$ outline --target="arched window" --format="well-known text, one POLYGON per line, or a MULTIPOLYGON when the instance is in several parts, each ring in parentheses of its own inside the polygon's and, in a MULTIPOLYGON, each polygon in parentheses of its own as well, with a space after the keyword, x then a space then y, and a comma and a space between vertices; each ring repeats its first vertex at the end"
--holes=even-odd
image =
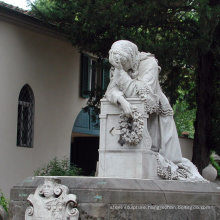
POLYGON ((33 147, 33 137, 34 117, 34 96, 31 87, 27 84, 22 87, 22 88, 19 95, 18 104, 18 112, 17 131, 17 146, 28 147, 33 147))

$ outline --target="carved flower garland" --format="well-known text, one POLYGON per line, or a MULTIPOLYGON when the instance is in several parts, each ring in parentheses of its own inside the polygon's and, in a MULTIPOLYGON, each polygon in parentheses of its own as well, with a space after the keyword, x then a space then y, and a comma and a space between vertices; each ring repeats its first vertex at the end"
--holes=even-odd
POLYGON ((131 117, 127 117, 124 113, 125 112, 121 112, 120 117, 119 123, 121 132, 121 142, 127 143, 129 145, 136 145, 142 140, 143 136, 144 122, 143 118, 143 114, 139 112, 136 106, 131 106, 132 114, 132 116, 131 117))

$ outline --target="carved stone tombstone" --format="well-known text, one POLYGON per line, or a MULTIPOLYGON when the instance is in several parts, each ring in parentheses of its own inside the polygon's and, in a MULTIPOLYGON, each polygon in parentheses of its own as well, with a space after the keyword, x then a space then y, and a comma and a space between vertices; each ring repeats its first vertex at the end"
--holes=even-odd
POLYGON ((72 194, 68 194, 69 189, 65 185, 61 185, 59 179, 51 178, 45 178, 44 184, 38 186, 34 194, 30 194, 27 199, 30 203, 30 206, 26 209, 25 216, 25 220, 41 220, 45 219, 50 220, 78 220, 79 214, 77 207, 77 199, 76 195, 72 194))

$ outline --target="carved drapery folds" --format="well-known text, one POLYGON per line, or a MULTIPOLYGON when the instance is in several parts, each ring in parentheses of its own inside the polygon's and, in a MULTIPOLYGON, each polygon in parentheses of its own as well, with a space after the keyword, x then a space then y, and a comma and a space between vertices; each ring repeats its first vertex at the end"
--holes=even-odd
POLYGON ((149 86, 147 83, 139 82, 139 85, 137 82, 136 87, 136 92, 137 94, 140 98, 145 100, 145 111, 150 114, 155 113, 162 116, 173 116, 173 110, 170 105, 171 104, 164 102, 163 104, 162 101, 160 99, 159 95, 153 93, 149 86))
POLYGON ((60 180, 55 178, 45 178, 43 185, 38 186, 34 194, 30 194, 27 199, 31 205, 26 209, 25 216, 25 220, 38 220, 42 219, 53 220, 78 220, 79 216, 79 212, 77 208, 77 199, 76 195, 72 194, 68 194, 69 190, 65 185, 60 184, 60 180))

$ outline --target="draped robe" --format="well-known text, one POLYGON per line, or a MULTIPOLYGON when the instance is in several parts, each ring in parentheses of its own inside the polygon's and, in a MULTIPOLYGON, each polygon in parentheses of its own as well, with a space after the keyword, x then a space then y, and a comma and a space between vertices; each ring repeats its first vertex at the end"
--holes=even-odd
POLYGON ((149 115, 148 126, 148 130, 152 140, 152 150, 158 152, 167 159, 175 163, 178 163, 182 161, 182 155, 179 141, 175 124, 173 118, 173 111, 171 107, 167 98, 162 91, 159 84, 159 74, 160 68, 155 57, 151 54, 141 52, 141 60, 139 65, 137 77, 133 79, 129 74, 123 74, 120 76, 112 76, 112 78, 105 95, 108 100, 114 104, 118 104, 118 98, 123 95, 125 98, 138 97, 145 94, 145 108, 149 115))

